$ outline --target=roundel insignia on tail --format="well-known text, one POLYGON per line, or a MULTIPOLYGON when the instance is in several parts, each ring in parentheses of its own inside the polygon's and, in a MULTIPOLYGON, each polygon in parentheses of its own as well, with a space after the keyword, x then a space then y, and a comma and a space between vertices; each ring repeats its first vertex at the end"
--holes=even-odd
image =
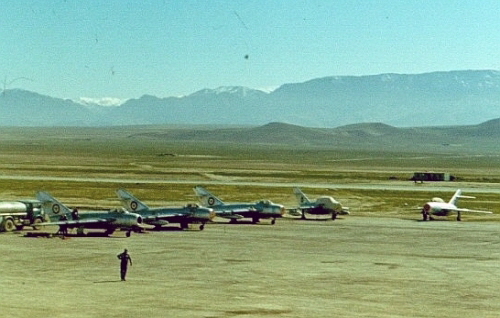
POLYGON ((54 204, 52 207, 52 210, 54 214, 59 214, 60 212, 60 206, 58 204, 54 204))
POLYGON ((138 203, 135 201, 131 201, 130 203, 130 207, 134 212, 138 207, 138 203))
POLYGON ((209 205, 214 205, 215 203, 215 199, 213 197, 209 197, 207 201, 209 205))

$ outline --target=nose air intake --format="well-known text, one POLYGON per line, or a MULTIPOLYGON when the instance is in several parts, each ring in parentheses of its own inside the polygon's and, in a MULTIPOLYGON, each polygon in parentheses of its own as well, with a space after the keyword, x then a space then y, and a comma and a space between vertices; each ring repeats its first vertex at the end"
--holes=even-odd
POLYGON ((212 209, 210 209, 209 212, 209 220, 212 221, 213 221, 214 217, 215 219, 216 214, 214 210, 212 209))
POLYGON ((431 206, 430 205, 426 203, 423 207, 423 209, 425 212, 429 212, 431 210, 431 206))

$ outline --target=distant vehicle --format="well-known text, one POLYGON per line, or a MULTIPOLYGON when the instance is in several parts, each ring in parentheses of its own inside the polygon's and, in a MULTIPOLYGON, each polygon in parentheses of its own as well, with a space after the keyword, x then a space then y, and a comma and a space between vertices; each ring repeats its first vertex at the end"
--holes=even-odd
POLYGON ((416 184, 419 180, 421 183, 425 181, 453 181, 455 180, 455 176, 448 174, 450 173, 438 172, 440 173, 432 172, 414 172, 414 174, 410 180, 414 181, 416 184))
POLYGON ((19 201, 5 202, 0 202, 0 231, 10 232, 14 230, 22 230, 26 226, 30 226, 34 229, 38 229, 38 225, 44 221, 41 204, 38 200, 20 200, 19 201))
POLYGON ((38 224, 41 226, 48 226, 55 225, 61 228, 71 229, 76 228, 78 235, 83 235, 85 229, 104 229, 106 235, 111 235, 116 229, 127 230, 126 236, 129 237, 132 231, 139 232, 143 230, 142 224, 144 219, 139 215, 135 213, 130 213, 122 210, 87 212, 75 213, 76 210, 71 211, 69 208, 54 198, 46 192, 36 192, 36 198, 41 202, 44 213, 49 217, 50 221, 38 224))
POLYGON ((231 223, 236 223, 238 219, 247 218, 251 218, 254 224, 259 222, 261 218, 264 219, 272 219, 271 224, 275 225, 276 218, 282 217, 285 212, 285 209, 283 205, 274 203, 269 200, 263 200, 253 203, 226 203, 200 186, 193 187, 195 193, 198 197, 202 205, 213 208, 217 216, 229 219, 231 223))
POLYGON ((294 193, 299 205, 297 208, 301 213, 301 218, 306 220, 306 214, 315 215, 331 215, 332 220, 336 219, 338 215, 348 215, 350 210, 346 207, 343 207, 340 203, 330 196, 322 196, 317 198, 313 201, 308 198, 298 187, 293 189, 294 193))
POLYGON ((181 207, 169 207, 151 208, 123 189, 118 189, 116 192, 122 203, 123 207, 129 211, 140 214, 143 218, 145 223, 154 226, 158 228, 169 223, 179 223, 181 229, 187 229, 190 223, 201 223, 199 229, 203 230, 206 223, 211 221, 215 216, 215 212, 210 208, 200 206, 196 204, 191 204, 181 207))
POLYGON ((459 198, 469 198, 473 199, 476 197, 469 196, 465 196, 461 195, 461 191, 459 188, 452 197, 449 202, 444 202, 444 200, 436 197, 432 199, 432 201, 426 203, 422 208, 421 212, 423 217, 423 221, 433 220, 433 216, 447 216, 453 213, 457 213, 457 221, 461 221, 461 213, 472 213, 493 214, 490 211, 474 210, 462 208, 457 208, 456 204, 459 198))

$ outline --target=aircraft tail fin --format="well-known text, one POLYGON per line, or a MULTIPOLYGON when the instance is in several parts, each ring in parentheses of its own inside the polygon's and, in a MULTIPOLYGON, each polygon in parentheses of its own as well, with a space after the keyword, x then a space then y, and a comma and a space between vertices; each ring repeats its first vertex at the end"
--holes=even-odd
POLYGON ((219 205, 223 205, 225 203, 224 202, 214 195, 202 187, 200 186, 195 186, 193 189, 195 193, 198 197, 202 205, 208 207, 219 205))
POLYGON ((301 188, 295 187, 293 190, 294 193, 297 200, 299 204, 310 203, 310 201, 306 195, 299 189, 301 188))
POLYGON ((148 210, 149 208, 147 205, 136 198, 131 194, 130 193, 123 189, 119 189, 115 191, 122 204, 122 206, 128 211, 132 212, 144 210, 148 210))
POLYGON ((67 215, 71 213, 71 210, 66 206, 50 195, 49 193, 41 191, 37 191, 36 196, 37 200, 41 202, 43 211, 48 217, 67 215))
POLYGON ((458 189, 453 196, 449 202, 450 203, 455 205, 455 207, 459 198, 468 198, 472 199, 476 198, 472 196, 467 196, 461 195, 461 191, 462 190, 458 189))

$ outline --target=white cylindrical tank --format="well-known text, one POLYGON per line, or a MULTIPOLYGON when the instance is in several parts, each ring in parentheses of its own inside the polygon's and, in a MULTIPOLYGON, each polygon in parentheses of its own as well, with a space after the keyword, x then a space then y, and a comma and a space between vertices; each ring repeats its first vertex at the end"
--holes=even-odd
POLYGON ((0 213, 10 213, 23 212, 27 212, 26 206, 24 203, 20 202, 0 202, 0 213))

